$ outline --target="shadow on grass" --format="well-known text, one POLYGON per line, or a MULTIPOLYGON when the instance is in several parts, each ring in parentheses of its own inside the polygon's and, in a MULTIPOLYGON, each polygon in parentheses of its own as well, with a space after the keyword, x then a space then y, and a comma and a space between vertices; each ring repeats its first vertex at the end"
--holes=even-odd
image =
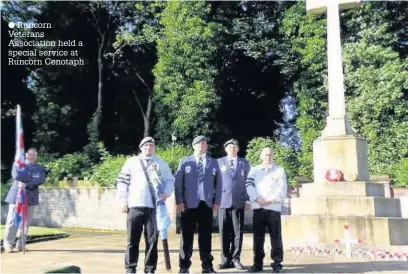
POLYGON ((80 267, 72 265, 72 266, 63 267, 58 269, 51 270, 44 273, 81 273, 81 271, 80 267))
MULTIPOLYGON (((59 233, 61 234, 47 235, 41 235, 29 236, 28 235, 26 244, 36 243, 39 242, 55 240, 65 238, 70 236, 69 234, 65 233, 59 233)), ((1 252, 4 252, 3 241, 2 239, 1 242, 1 252)), ((16 241, 18 238, 17 236, 16 241)))

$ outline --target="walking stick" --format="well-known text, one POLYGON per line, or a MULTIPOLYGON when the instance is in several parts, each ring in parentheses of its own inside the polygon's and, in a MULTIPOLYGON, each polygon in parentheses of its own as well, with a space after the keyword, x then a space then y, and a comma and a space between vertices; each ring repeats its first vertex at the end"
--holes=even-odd
POLYGON ((163 246, 163 250, 164 254, 165 264, 166 270, 171 270, 170 254, 169 253, 168 241, 167 239, 163 239, 162 242, 163 246))

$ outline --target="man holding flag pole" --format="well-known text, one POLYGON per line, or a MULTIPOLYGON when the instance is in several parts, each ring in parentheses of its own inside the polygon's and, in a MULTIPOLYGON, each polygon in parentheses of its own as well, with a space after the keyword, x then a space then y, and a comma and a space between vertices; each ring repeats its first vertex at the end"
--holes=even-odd
POLYGON ((13 183, 6 197, 5 202, 9 203, 9 209, 6 223, 6 227, 4 243, 4 248, 6 252, 19 251, 25 252, 25 245, 30 221, 32 217, 34 206, 39 204, 39 191, 38 187, 45 182, 46 174, 43 166, 36 164, 38 153, 36 149, 30 148, 25 155, 24 150, 23 130, 21 116, 21 110, 19 105, 17 105, 16 118, 16 152, 12 170, 13 183), (14 243, 16 237, 17 231, 20 231, 20 237, 16 244, 16 249, 13 249, 14 243))

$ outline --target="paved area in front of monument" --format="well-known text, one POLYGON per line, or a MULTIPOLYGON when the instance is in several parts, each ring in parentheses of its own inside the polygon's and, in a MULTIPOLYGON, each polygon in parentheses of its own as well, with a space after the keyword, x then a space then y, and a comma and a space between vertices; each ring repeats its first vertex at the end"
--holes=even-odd
MULTIPOLYGON (((124 273, 124 253, 126 238, 125 233, 109 233, 105 235, 86 233, 82 235, 76 235, 66 238, 52 241, 35 243, 27 245, 29 251, 24 255, 20 253, 2 253, 1 260, 1 273, 39 273, 70 265, 75 265, 81 268, 82 273, 124 273)), ((333 257, 315 256, 303 254, 297 256, 286 250, 284 262, 284 273, 378 273, 408 273, 408 261, 374 261, 364 258, 347 258, 343 256, 333 257)), ((179 235, 171 235, 169 244, 170 248, 172 268, 171 273, 178 273, 179 235)), ((251 266, 253 257, 251 234, 245 234, 242 255, 242 263, 246 266, 251 266)), ((193 263, 189 273, 201 273, 201 268, 199 258, 197 239, 196 234, 194 246, 193 263)), ((220 255, 219 238, 217 234, 213 234, 213 247, 214 265, 215 269, 219 263, 220 255)), ((164 266, 163 252, 159 252, 159 259, 157 273, 169 273, 164 266)), ((138 273, 143 273, 144 248, 143 243, 139 261, 138 273)), ((267 250, 267 257, 264 262, 265 266, 264 273, 271 272, 269 255, 267 250)), ((238 273, 233 269, 218 271, 228 273, 238 273)), ((161 240, 159 245, 161 249, 161 240)))

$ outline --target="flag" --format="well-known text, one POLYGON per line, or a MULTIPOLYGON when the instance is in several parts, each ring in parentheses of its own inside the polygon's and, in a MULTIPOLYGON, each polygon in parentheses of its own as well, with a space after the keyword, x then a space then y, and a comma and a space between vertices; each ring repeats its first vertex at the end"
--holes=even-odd
POLYGON ((152 163, 151 165, 153 172, 153 184, 154 190, 156 194, 155 201, 156 199, 156 218, 158 230, 162 239, 162 240, 166 240, 168 237, 168 231, 171 225, 171 219, 167 209, 166 203, 160 197, 160 195, 164 193, 164 185, 160 180, 158 172, 158 167, 157 163, 152 163))
POLYGON ((23 129, 21 115, 21 110, 20 105, 17 105, 16 118, 16 146, 15 159, 15 163, 19 166, 17 167, 23 168, 25 165, 25 155, 24 146, 23 129))
POLYGON ((171 225, 171 219, 167 209, 166 203, 159 196, 164 193, 164 185, 161 181, 159 177, 158 168, 158 164, 154 163, 150 166, 152 166, 154 176, 153 182, 154 188, 156 195, 155 199, 156 201, 156 216, 157 226, 163 245, 163 252, 165 261, 165 265, 167 270, 171 270, 171 266, 169 250, 168 245, 168 232, 171 225))
POLYGON ((160 234, 161 240, 168 239, 168 231, 171 226, 171 219, 167 209, 167 207, 164 201, 160 201, 157 205, 156 216, 158 230, 160 234))
POLYGON ((25 233, 26 230, 27 232, 27 226, 28 206, 28 198, 26 194, 25 190, 23 187, 19 187, 17 196, 16 209, 15 221, 15 225, 21 233, 25 233))

